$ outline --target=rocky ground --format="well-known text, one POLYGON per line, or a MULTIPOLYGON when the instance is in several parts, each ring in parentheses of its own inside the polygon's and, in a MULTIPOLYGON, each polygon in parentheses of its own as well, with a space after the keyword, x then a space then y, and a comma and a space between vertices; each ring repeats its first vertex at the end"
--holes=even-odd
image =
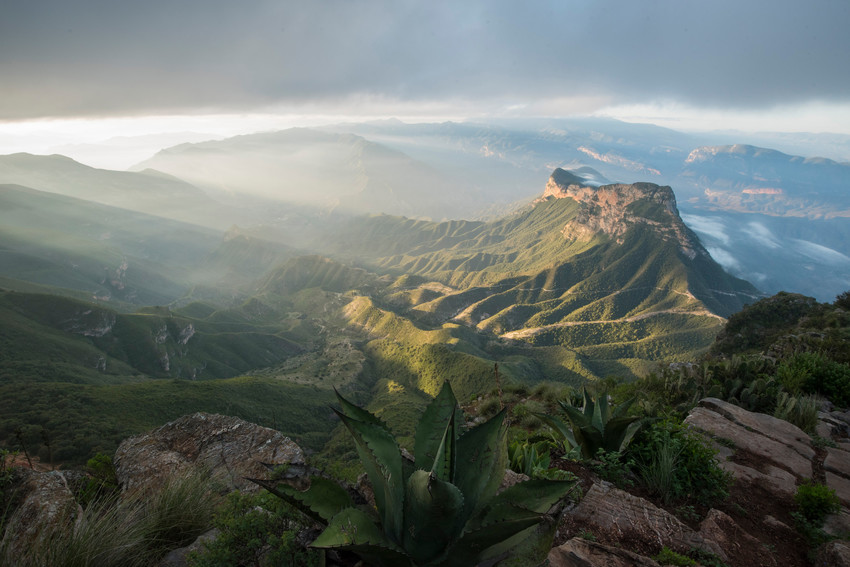
POLYGON ((658 565, 648 557, 656 555, 664 546, 683 553, 696 548, 712 553, 731 567, 811 566, 811 555, 817 555, 816 565, 850 565, 850 547, 846 542, 834 541, 811 554, 804 539, 797 533, 791 513, 795 508, 793 497, 799 484, 809 478, 834 488, 842 504, 841 512, 828 517, 825 531, 845 539, 850 533, 850 460, 850 413, 821 412, 818 432, 821 438, 830 440, 834 447, 824 446, 793 425, 770 416, 753 413, 717 399, 706 398, 692 411, 685 422, 706 435, 717 449, 721 467, 731 473, 734 479, 729 498, 715 509, 665 509, 662 503, 636 490, 634 494, 620 490, 597 478, 588 470, 575 465, 570 469, 581 477, 586 496, 577 504, 565 512, 550 560, 552 567, 658 565))
MULTIPOLYGON (((591 470, 578 462, 560 461, 560 466, 579 476, 584 496, 564 512, 549 561, 552 567, 651 566, 658 565, 652 558, 665 546, 682 553, 697 548, 709 552, 731 567, 811 566, 809 547, 796 530, 791 515, 796 486, 810 478, 834 488, 843 505, 840 513, 829 516, 825 530, 843 539, 850 535, 850 413, 821 412, 818 434, 830 442, 817 441, 794 426, 770 416, 748 412, 723 401, 706 398, 691 412, 686 422, 710 438, 717 449, 721 466, 734 477, 730 497, 714 509, 666 507, 637 488, 628 493, 598 478, 591 470)), ((151 432, 125 440, 114 456, 118 481, 125 492, 155 489, 168 475, 199 465, 208 471, 222 491, 257 489, 245 478, 263 476, 269 472, 261 463, 287 466, 286 475, 296 482, 309 473, 300 447, 278 432, 232 417, 196 413, 167 424, 151 432)), ((73 495, 83 473, 72 471, 44 471, 19 469, 18 489, 19 503, 8 525, 18 526, 17 532, 4 534, 9 545, 22 549, 31 543, 43 522, 68 521, 67 511, 77 506, 73 495)), ((817 550, 817 565, 850 565, 850 544, 838 539, 817 550)), ((181 565, 186 552, 183 548, 168 555, 162 565, 181 565)))

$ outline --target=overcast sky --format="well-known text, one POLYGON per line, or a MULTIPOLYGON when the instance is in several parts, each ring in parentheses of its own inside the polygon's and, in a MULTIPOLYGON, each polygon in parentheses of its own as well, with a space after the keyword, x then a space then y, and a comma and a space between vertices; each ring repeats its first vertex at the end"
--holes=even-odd
POLYGON ((653 115, 660 119, 681 117, 733 117, 733 123, 706 124, 717 128, 746 127, 753 116, 778 129, 850 131, 850 1, 846 0, 665 0, 439 1, 275 0, 0 0, 0 123, 49 118, 129 117, 195 114, 258 114, 447 116, 457 118, 487 114, 566 115, 592 112, 653 115))

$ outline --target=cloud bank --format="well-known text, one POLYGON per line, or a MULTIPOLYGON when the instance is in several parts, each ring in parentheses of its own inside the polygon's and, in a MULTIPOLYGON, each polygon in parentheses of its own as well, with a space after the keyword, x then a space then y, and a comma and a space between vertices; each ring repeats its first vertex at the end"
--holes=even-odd
POLYGON ((558 1, 498 1, 326 0, 306 2, 271 0, 149 0, 142 2, 107 0, 5 0, 0 6, 0 120, 77 116, 132 115, 175 112, 216 112, 321 105, 343 108, 365 103, 515 107, 548 112, 586 110, 610 104, 634 104, 656 100, 672 100, 697 106, 754 109, 813 100, 850 103, 850 73, 846 72, 850 41, 850 3, 843 0, 682 2, 670 0, 558 1))

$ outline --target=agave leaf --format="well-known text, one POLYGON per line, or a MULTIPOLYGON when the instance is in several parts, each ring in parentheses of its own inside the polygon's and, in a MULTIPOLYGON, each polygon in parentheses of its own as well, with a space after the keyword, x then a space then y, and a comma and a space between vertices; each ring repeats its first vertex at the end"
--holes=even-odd
POLYGON ((531 412, 531 413, 551 428, 563 439, 570 445, 570 448, 579 446, 570 427, 560 419, 556 417, 541 413, 531 412))
POLYGON ((603 436, 603 443, 602 448, 610 452, 619 452, 624 450, 631 438, 636 433, 637 429, 630 430, 630 426, 641 421, 639 417, 620 417, 609 421, 606 426, 603 436))
POLYGON ((454 470, 454 446, 457 435, 455 417, 457 402, 449 383, 445 381, 437 395, 427 407, 416 428, 414 450, 414 457, 417 468, 437 471, 439 478, 451 482, 452 476, 443 476, 448 469, 450 475, 454 470))
POLYGON ((514 513, 519 514, 519 510, 543 515, 575 488, 575 482, 569 481, 535 480, 533 479, 516 484, 499 493, 491 502, 481 523, 484 527, 495 519, 510 517, 514 513))
POLYGON ((465 498, 463 517, 464 521, 476 514, 495 494, 502 480, 507 463, 507 453, 505 439, 507 429, 504 425, 506 410, 504 409, 490 420, 466 432, 458 439, 456 468, 454 484, 460 489, 465 498))
POLYGON ((541 520, 539 514, 522 518, 495 523, 479 529, 468 531, 448 550, 448 556, 441 562, 437 564, 441 567, 467 567, 478 564, 484 556, 491 557, 510 548, 505 546, 509 539, 523 531, 538 524, 541 520))
POLYGON ((355 505, 348 492, 334 481, 316 476, 310 478, 310 487, 304 491, 300 491, 289 485, 271 482, 259 479, 249 479, 298 509, 322 525, 327 525, 332 518, 345 508, 354 507, 355 505))
POLYGON ((434 475, 423 470, 417 470, 410 477, 407 484, 405 503, 405 521, 403 547, 417 564, 426 564, 440 557, 454 541, 460 537, 465 523, 462 514, 465 499, 457 487, 438 478, 434 475))
POLYGON ((447 482, 453 481, 455 472, 456 457, 455 415, 453 412, 445 430, 435 458, 430 471, 438 478, 447 482))
POLYGON ((607 392, 603 392, 597 396, 594 412, 594 425, 602 431, 609 418, 609 408, 607 392))
POLYGON ((543 564, 551 549, 558 523, 556 518, 547 515, 543 516, 537 525, 526 529, 507 539, 502 543, 488 549, 485 553, 483 559, 495 559, 500 555, 507 556, 497 562, 499 567, 536 567, 543 564))
POLYGON ((325 549, 342 549, 356 553, 368 561, 372 565, 391 567, 412 565, 410 559, 402 549, 387 538, 383 531, 371 519, 364 511, 354 508, 347 508, 332 518, 328 526, 311 545, 311 547, 325 549))
POLYGON ((628 410, 633 404, 637 399, 633 397, 626 400, 620 404, 615 408, 611 414, 611 419, 613 419, 626 416, 628 410))
POLYGON ((626 449, 635 435, 646 424, 652 420, 645 419, 638 419, 628 424, 619 441, 619 447, 618 451, 622 452, 626 449))
POLYGON ((582 450, 582 455, 586 458, 593 458, 598 450, 602 445, 602 431, 595 427, 590 417, 573 407, 562 403, 563 410, 567 413, 572 427, 572 432, 577 444, 582 450))
POLYGON ((372 484, 376 503, 385 530, 392 541, 400 543, 403 520, 404 481, 401 453, 391 433, 376 424, 359 421, 338 412, 337 413, 354 438, 359 457, 372 484))
POLYGON ((359 421, 376 425, 388 431, 390 430, 387 424, 375 415, 355 405, 347 400, 334 388, 334 391, 342 408, 342 414, 359 421))

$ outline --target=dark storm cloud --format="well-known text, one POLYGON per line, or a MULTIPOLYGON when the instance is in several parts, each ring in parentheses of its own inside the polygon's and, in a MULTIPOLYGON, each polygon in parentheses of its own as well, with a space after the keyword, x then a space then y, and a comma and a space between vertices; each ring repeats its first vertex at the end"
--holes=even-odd
POLYGON ((560 97, 587 96, 623 103, 667 99, 696 105, 749 108, 812 100, 846 102, 850 95, 850 1, 793 1, 602 1, 500 2, 463 0, 441 2, 325 0, 311 2, 191 0, 0 0, 0 119, 54 116, 253 109, 278 104, 325 103, 333 105, 360 95, 390 100, 423 102, 449 99, 483 104, 513 104, 560 97))

